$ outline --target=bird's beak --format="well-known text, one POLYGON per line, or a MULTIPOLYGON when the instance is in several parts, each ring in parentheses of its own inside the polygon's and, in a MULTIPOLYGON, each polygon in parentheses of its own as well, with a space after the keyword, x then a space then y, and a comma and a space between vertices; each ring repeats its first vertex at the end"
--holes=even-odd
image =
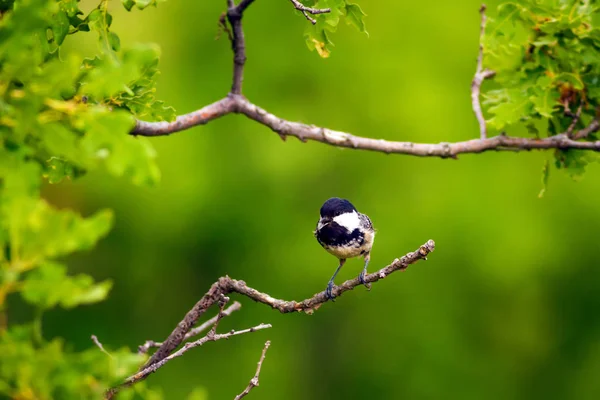
POLYGON ((318 224, 318 230, 322 229, 322 228, 331 222, 332 221, 328 218, 320 218, 318 224))

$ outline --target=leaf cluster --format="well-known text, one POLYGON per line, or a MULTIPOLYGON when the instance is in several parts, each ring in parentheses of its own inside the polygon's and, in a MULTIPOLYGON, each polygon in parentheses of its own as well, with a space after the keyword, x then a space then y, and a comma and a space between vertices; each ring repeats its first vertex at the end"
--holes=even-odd
MULTIPOLYGON (((497 72, 494 82, 484 94, 488 127, 497 132, 508 130, 538 137, 551 136, 562 133, 573 135, 597 117, 600 100, 600 49, 599 5, 593 0, 524 0, 519 2, 510 2, 500 5, 496 15, 490 17, 482 43, 484 50, 484 66, 497 72)), ((578 176, 582 174, 587 163, 597 159, 596 155, 576 150, 557 150, 554 155, 557 168, 566 168, 571 175, 578 176)), ((596 135, 591 135, 585 140, 597 140, 596 135)))
MULTIPOLYGON (((136 184, 155 184, 160 176, 155 160, 155 152, 148 140, 127 135, 135 123, 135 117, 157 120, 172 120, 176 112, 155 98, 159 51, 155 45, 137 45, 122 50, 119 38, 111 29, 112 17, 107 0, 102 0, 87 15, 82 11, 78 0, 17 0, 1 3, 0 10, 0 355, 0 397, 31 399, 78 398, 98 398, 108 386, 119 382, 140 365, 143 357, 124 349, 105 354, 90 342, 90 350, 75 352, 59 338, 46 341, 42 329, 42 314, 53 307, 69 308, 98 302, 106 298, 112 285, 110 281, 97 282, 88 274, 70 275, 62 258, 74 252, 91 249, 111 228, 113 218, 111 210, 101 210, 86 218, 69 209, 57 209, 41 197, 42 186, 78 177, 91 170, 101 169, 115 176, 127 178, 136 184), (92 60, 64 52, 62 46, 70 35, 91 34, 98 38, 98 54, 92 60), (32 308, 33 320, 21 325, 9 324, 7 302, 8 296, 16 296, 32 308)), ((140 384, 124 398, 140 395, 145 398, 155 398, 159 395, 140 384)), ((127 10, 156 5, 156 1, 122 1, 127 10)))
POLYGON ((352 25, 362 32, 368 35, 365 26, 364 19, 366 15, 358 4, 351 3, 347 0, 314 0, 302 2, 307 6, 320 9, 328 8, 332 11, 328 13, 313 15, 316 23, 307 25, 304 35, 307 46, 311 50, 315 50, 322 58, 328 58, 334 45, 330 38, 330 34, 336 31, 341 18, 345 18, 347 24, 352 25))

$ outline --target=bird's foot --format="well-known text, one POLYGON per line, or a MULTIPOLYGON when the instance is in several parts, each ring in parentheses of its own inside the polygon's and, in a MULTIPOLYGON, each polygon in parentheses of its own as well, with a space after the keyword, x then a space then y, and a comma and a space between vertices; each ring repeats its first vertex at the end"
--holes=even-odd
POLYGON ((364 269, 360 274, 358 278, 359 282, 364 285, 368 284, 367 283, 365 279, 366 275, 366 271, 364 269))
POLYGON ((326 289, 325 294, 327 299, 330 300, 334 301, 335 297, 332 292, 333 290, 334 285, 333 282, 329 282, 326 289))
POLYGON ((371 283, 366 282, 366 277, 367 273, 366 270, 363 270, 359 276, 358 278, 360 283, 364 285, 370 292, 371 289, 371 283))

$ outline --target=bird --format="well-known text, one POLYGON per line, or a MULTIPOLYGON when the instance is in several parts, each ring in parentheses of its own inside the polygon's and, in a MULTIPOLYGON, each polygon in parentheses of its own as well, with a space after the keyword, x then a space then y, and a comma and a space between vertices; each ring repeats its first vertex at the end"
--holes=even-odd
POLYGON ((326 251, 338 258, 339 264, 333 275, 329 281, 325 292, 327 299, 333 300, 335 296, 333 295, 334 279, 348 258, 364 256, 364 267, 358 278, 361 284, 366 284, 365 279, 370 258, 370 253, 374 242, 375 232, 370 218, 366 215, 359 212, 350 201, 335 196, 325 201, 320 210, 320 216, 314 234, 317 240, 326 251))

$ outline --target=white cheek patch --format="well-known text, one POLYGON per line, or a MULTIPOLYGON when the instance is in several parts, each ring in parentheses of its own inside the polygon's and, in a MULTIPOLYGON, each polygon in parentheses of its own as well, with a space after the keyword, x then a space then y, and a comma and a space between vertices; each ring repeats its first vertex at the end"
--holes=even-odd
POLYGON ((335 217, 333 220, 335 222, 339 225, 346 228, 350 232, 351 232, 360 227, 360 220, 356 211, 349 213, 345 213, 335 217))

